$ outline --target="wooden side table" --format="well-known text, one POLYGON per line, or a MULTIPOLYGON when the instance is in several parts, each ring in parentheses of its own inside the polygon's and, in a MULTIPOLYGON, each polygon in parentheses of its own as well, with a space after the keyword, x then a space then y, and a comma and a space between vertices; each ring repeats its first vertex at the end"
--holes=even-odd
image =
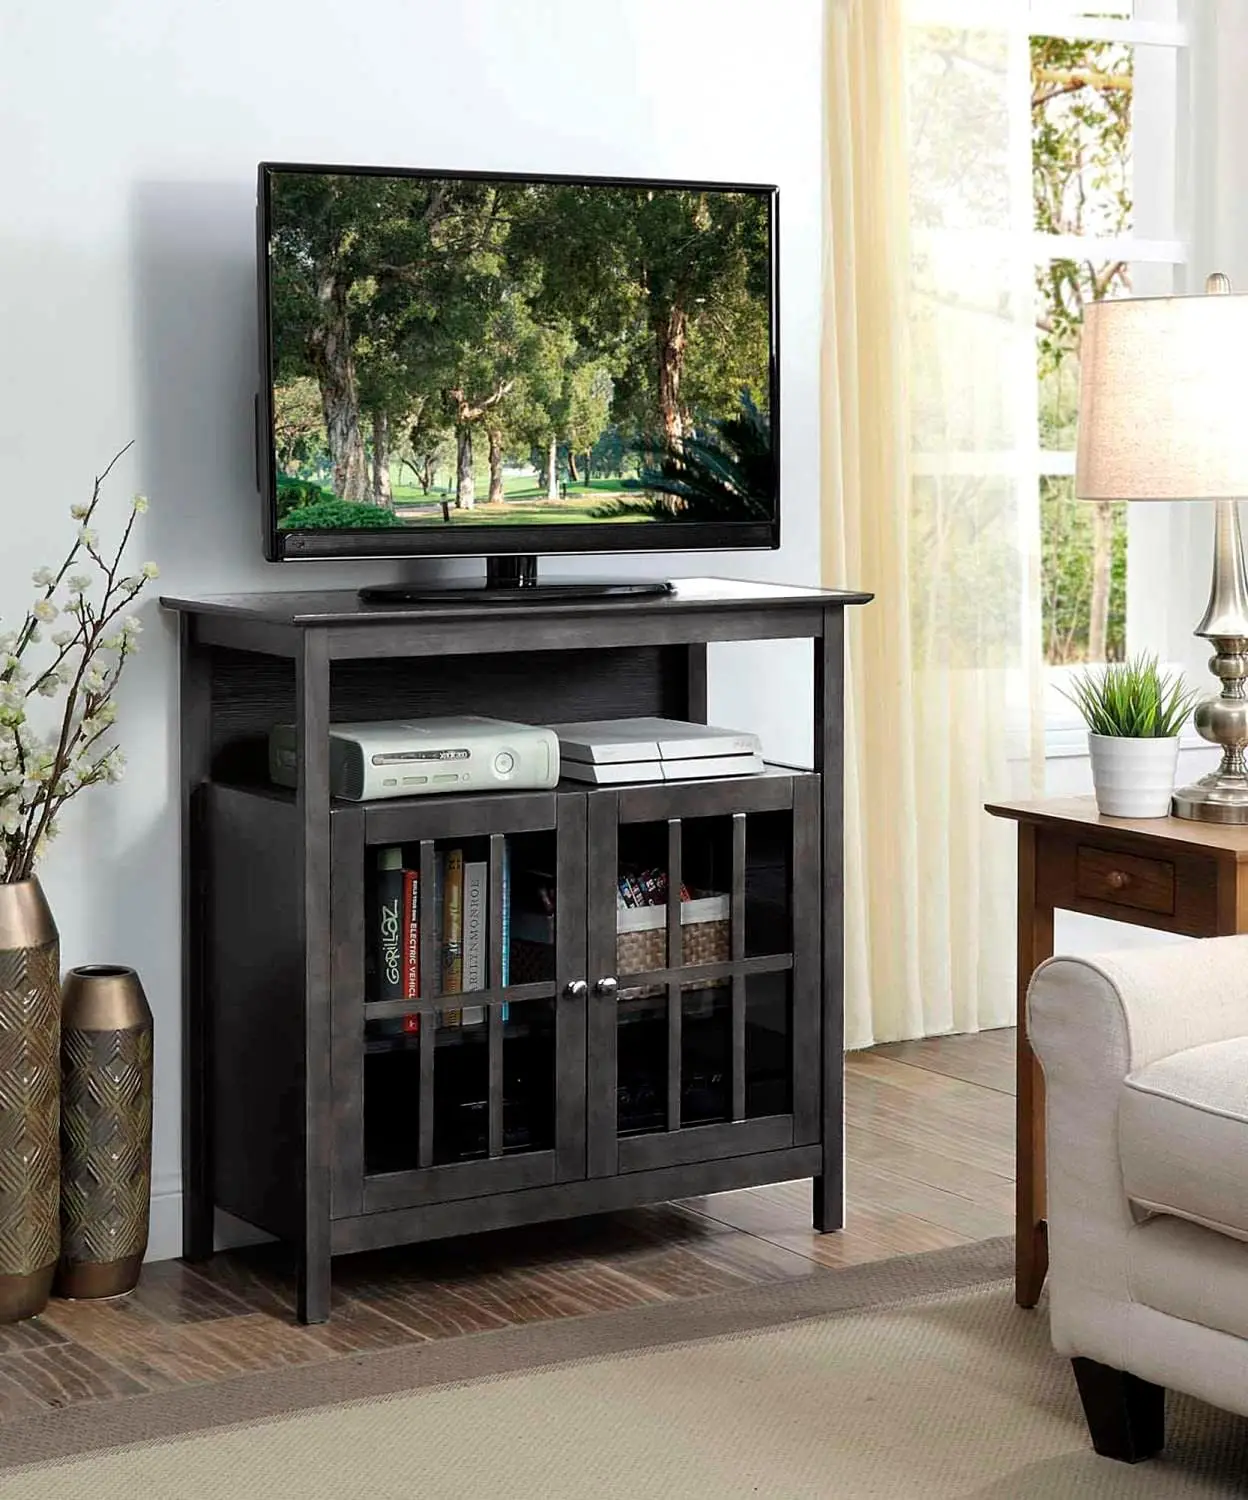
POLYGON ((1060 908, 1197 938, 1248 933, 1248 829, 1173 818, 1130 820, 1101 817, 1092 796, 986 805, 989 813, 1018 822, 1016 1245, 1016 1302, 1031 1308, 1039 1298, 1047 1270, 1044 1080, 1027 1038, 1025 1007, 1027 987, 1034 969, 1053 952, 1054 909, 1060 908))

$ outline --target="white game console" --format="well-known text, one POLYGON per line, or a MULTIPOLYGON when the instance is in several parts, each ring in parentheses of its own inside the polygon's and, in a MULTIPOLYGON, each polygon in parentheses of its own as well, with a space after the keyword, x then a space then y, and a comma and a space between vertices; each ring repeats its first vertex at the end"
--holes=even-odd
MULTIPOLYGON (((355 801, 472 791, 550 789, 558 783, 560 770, 558 738, 551 729, 476 716, 334 724, 330 729, 330 795, 355 801)), ((272 781, 291 788, 297 785, 296 733, 294 725, 276 725, 269 733, 269 768, 272 781)))
POLYGON ((762 774, 766 769, 758 736, 753 733, 658 717, 642 717, 626 719, 552 725, 559 738, 563 775, 566 779, 597 785, 676 781, 762 774))

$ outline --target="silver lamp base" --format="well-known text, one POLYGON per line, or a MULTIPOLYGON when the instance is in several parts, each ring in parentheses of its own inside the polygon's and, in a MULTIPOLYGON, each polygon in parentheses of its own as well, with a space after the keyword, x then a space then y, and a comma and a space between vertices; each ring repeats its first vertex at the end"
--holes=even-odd
POLYGON ((1201 702, 1192 719, 1200 736, 1223 749, 1222 763, 1214 773, 1175 793, 1171 808, 1177 817, 1226 824, 1248 824, 1248 765, 1245 758, 1248 747, 1248 592, 1242 540, 1236 500, 1217 500, 1213 578, 1209 606, 1195 634, 1212 642, 1216 651, 1208 665, 1223 686, 1220 695, 1201 702))
POLYGON ((1243 777, 1227 780, 1218 773, 1214 774, 1176 792, 1172 801, 1172 812, 1176 817, 1231 825, 1240 824, 1248 825, 1248 784, 1243 777))

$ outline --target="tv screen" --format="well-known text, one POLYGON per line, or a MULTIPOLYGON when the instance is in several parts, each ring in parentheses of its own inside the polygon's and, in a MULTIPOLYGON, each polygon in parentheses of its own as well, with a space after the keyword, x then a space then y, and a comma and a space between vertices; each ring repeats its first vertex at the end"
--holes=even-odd
POLYGON ((509 176, 262 164, 259 200, 262 390, 259 403, 259 468, 270 558, 538 553, 778 546, 778 382, 775 189, 755 186, 509 176))

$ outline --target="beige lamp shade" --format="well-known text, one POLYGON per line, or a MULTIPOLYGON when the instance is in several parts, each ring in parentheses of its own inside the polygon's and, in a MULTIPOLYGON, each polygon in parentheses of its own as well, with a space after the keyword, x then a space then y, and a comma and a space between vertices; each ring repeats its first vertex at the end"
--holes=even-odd
POLYGON ((1090 500, 1146 500, 1232 499, 1248 497, 1248 296, 1215 294, 1106 301, 1087 306, 1084 313, 1075 489, 1079 498, 1090 500))

